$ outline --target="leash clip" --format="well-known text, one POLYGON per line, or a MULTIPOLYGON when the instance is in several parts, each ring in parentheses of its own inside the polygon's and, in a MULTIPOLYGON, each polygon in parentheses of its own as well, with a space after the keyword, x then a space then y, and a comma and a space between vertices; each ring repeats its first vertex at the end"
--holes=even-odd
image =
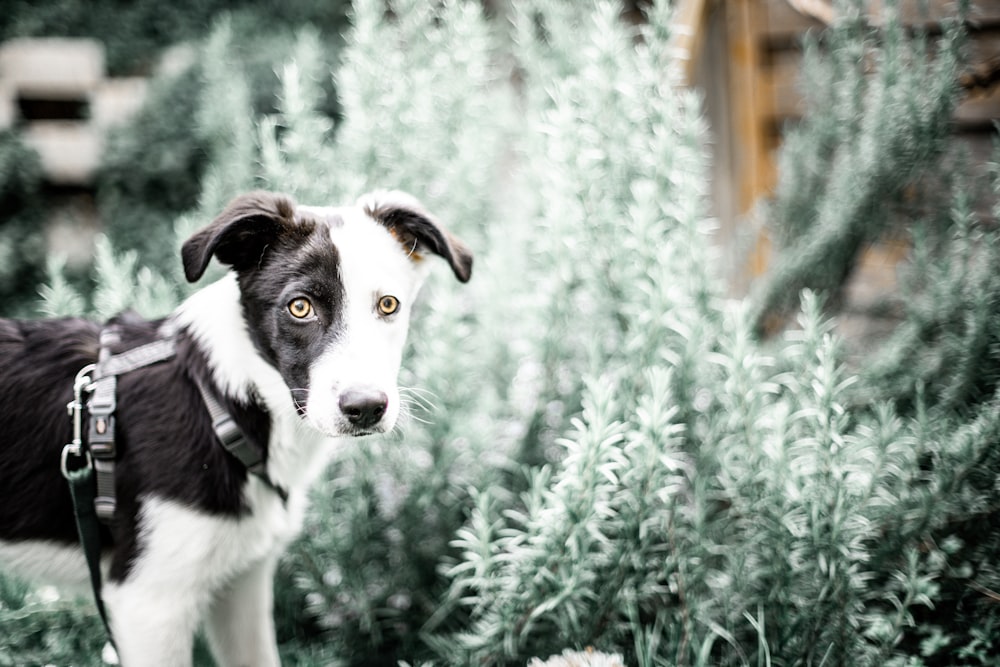
POLYGON ((84 468, 92 468, 92 461, 90 453, 83 446, 82 432, 83 392, 91 391, 93 386, 90 374, 96 369, 96 364, 89 364, 80 370, 76 376, 73 387, 74 399, 67 404, 67 411, 73 422, 73 437, 72 442, 64 446, 61 456, 61 471, 65 479, 70 479, 70 471, 68 467, 68 460, 70 456, 77 458, 85 458, 84 468))

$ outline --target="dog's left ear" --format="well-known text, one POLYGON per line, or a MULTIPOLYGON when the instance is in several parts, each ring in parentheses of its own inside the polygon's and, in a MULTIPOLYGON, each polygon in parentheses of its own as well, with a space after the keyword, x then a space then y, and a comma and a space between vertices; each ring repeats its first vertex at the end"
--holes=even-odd
POLYGON ((472 252, 459 240, 447 231, 441 223, 414 197, 401 191, 377 191, 362 196, 357 203, 365 213, 388 229, 408 251, 418 257, 420 252, 425 250, 441 256, 448 262, 458 280, 464 283, 470 280, 473 260, 472 252))
POLYGON ((294 228, 295 204, 288 196, 262 191, 255 191, 238 196, 206 227, 192 235, 182 246, 182 259, 186 278, 190 282, 195 282, 203 275, 213 254, 221 263, 229 265, 238 271, 258 264, 268 245, 273 243, 282 231, 294 228))

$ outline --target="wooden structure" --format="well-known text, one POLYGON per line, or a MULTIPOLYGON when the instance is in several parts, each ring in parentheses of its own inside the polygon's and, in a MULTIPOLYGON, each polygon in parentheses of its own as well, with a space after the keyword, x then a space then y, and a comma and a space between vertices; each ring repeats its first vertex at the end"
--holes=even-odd
MULTIPOLYGON (((731 268, 729 278, 735 294, 744 294, 750 282, 766 270, 770 255, 768 243, 751 215, 755 203, 770 192, 776 179, 775 151, 780 141, 780 127, 802 113, 797 83, 801 65, 801 40, 807 31, 820 31, 836 19, 833 0, 677 0, 675 43, 677 56, 684 61, 687 82, 704 90, 706 111, 712 130, 714 157, 714 213, 719 220, 722 249, 731 268)), ((971 0, 970 65, 961 82, 967 93, 955 116, 955 140, 965 143, 976 162, 986 163, 996 134, 994 122, 1000 120, 1000 0, 971 0)), ((895 287, 895 265, 905 253, 905 248, 878 246, 869 250, 859 266, 861 289, 886 290, 895 287)), ((954 15, 954 0, 899 0, 903 23, 933 30, 942 19, 954 15)), ((880 20, 880 0, 870 0, 872 22, 880 20)))
POLYGON ((15 129, 23 142, 38 154, 45 180, 47 212, 44 230, 48 252, 65 258, 70 267, 79 268, 89 266, 94 238, 100 227, 93 189, 108 133, 116 126, 125 122, 142 106, 148 86, 147 79, 138 77, 107 77, 104 46, 98 40, 79 38, 20 38, 0 44, 0 130, 15 129))
POLYGON ((106 76, 104 47, 98 40, 77 38, 21 38, 0 44, 0 128, 17 127, 28 145, 38 152, 47 180, 56 186, 85 187, 91 185, 99 164, 105 136, 110 128, 127 120, 142 105, 148 82, 143 78, 110 78, 106 76))

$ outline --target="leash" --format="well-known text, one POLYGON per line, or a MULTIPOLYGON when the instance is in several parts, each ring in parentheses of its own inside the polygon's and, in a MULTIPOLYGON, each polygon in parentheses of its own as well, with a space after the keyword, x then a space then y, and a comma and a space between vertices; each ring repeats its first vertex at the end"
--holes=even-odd
POLYGON ((67 406, 73 422, 73 441, 64 447, 61 458, 61 471, 69 484, 78 534, 88 567, 91 585, 97 609, 112 645, 114 641, 106 611, 100 591, 102 586, 100 564, 101 541, 100 536, 100 522, 95 508, 96 488, 91 455, 84 445, 82 435, 83 394, 91 384, 90 374, 96 365, 92 364, 80 370, 74 381, 74 399, 67 406), (70 456, 83 459, 86 465, 71 470, 68 465, 70 456))
MULTIPOLYGON (((112 645, 114 640, 102 596, 101 551, 100 526, 113 524, 116 510, 115 473, 116 452, 115 441, 115 411, 117 407, 117 376, 172 359, 176 354, 176 342, 173 332, 150 343, 116 354, 111 354, 111 347, 120 344, 120 331, 115 325, 100 331, 98 363, 87 365, 77 373, 73 388, 74 398, 67 406, 73 427, 73 440, 62 449, 61 472, 69 484, 79 538, 87 563, 96 606, 112 645), (83 415, 85 407, 87 414, 87 439, 83 437, 83 415), (84 401, 84 394, 89 394, 89 400, 84 401)), ((199 378, 194 378, 195 383, 212 420, 213 431, 222 446, 248 470, 287 503, 287 491, 272 481, 267 474, 261 449, 247 439, 229 414, 199 378)))

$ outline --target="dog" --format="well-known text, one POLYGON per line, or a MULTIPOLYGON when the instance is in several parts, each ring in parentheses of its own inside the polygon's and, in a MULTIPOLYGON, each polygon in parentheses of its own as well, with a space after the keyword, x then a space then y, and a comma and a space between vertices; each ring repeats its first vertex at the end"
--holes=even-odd
MULTIPOLYGON (((102 529, 103 600, 122 665, 190 665, 195 634, 202 626, 218 665, 267 666, 280 664, 272 616, 273 575, 279 556, 301 529, 309 487, 334 452, 358 437, 393 430, 401 408, 397 380, 412 307, 428 270, 427 253, 443 257, 461 283, 470 280, 473 254, 412 196, 396 191, 371 193, 345 208, 304 206, 285 195, 260 191, 238 196, 210 223, 183 243, 181 256, 187 281, 199 281, 213 257, 228 269, 220 280, 191 294, 169 317, 155 322, 124 314, 114 321, 120 339, 112 354, 170 336, 177 351, 171 358, 117 377, 115 519, 102 529), (262 452, 266 476, 253 474, 220 444, 198 383, 223 407, 245 437, 262 452)), ((70 494, 60 472, 60 454, 73 435, 66 407, 73 397, 74 375, 98 358, 101 325, 77 318, 30 321, 0 320, 0 568, 32 578, 85 587, 88 571, 77 535, 70 494)))

